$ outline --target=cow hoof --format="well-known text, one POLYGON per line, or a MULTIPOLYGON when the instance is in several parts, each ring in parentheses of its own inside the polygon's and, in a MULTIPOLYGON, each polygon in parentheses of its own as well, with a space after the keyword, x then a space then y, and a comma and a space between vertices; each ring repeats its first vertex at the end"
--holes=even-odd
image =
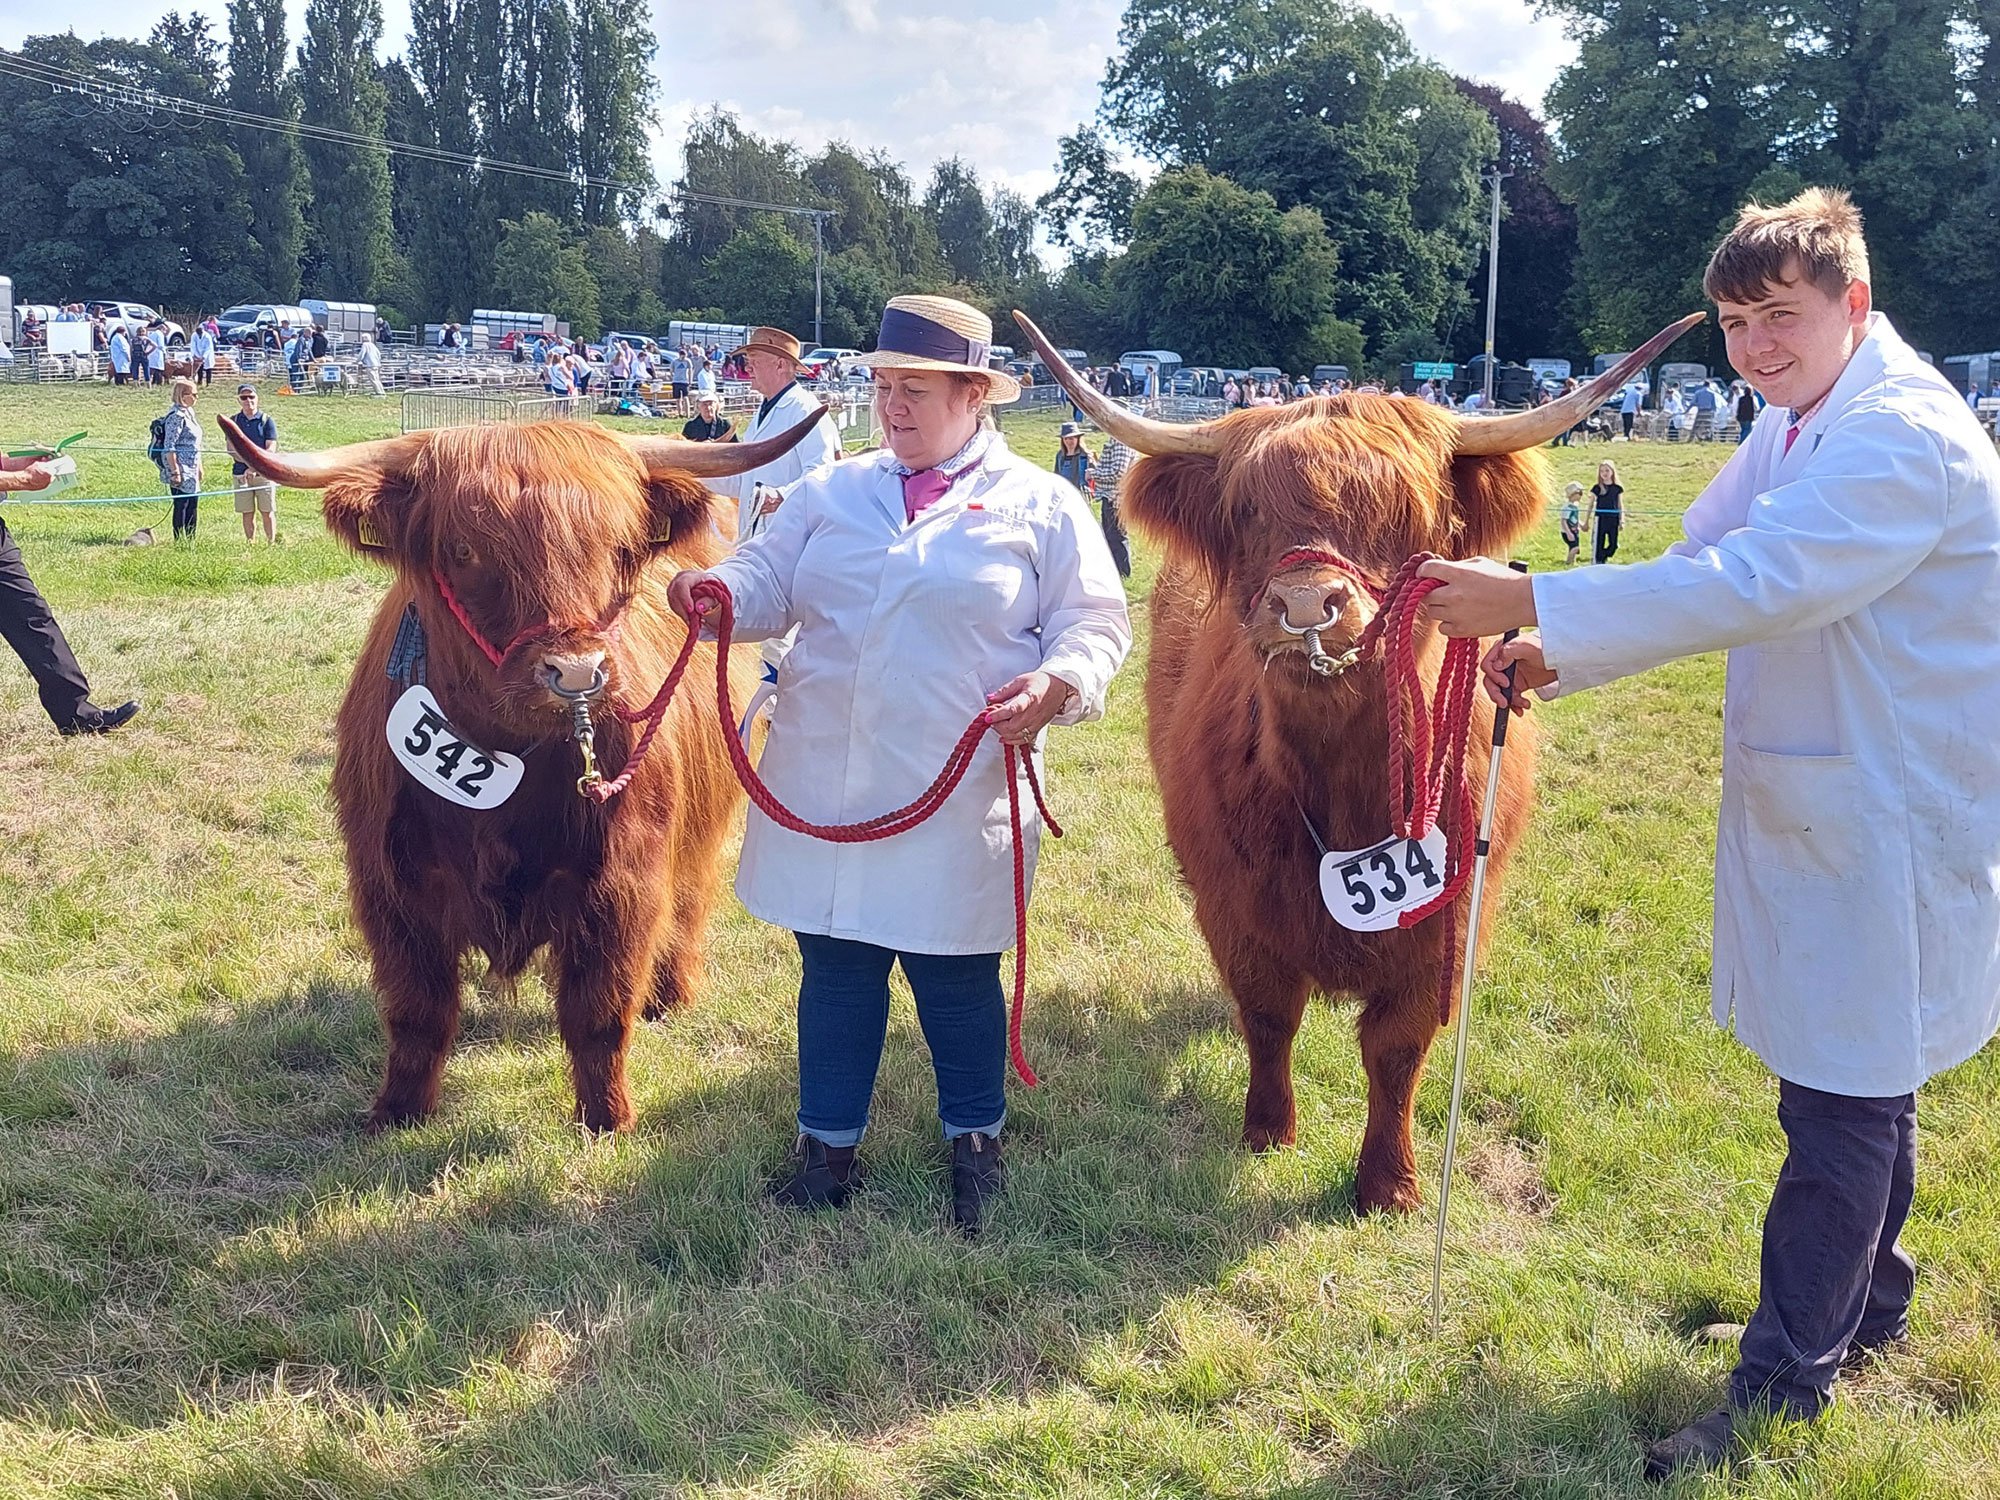
POLYGON ((1242 1141, 1252 1152, 1260 1154, 1281 1147, 1288 1147, 1295 1144, 1295 1126, 1290 1124, 1282 1125, 1255 1125, 1245 1124, 1242 1141))
POLYGON ((594 1110, 580 1111, 575 1118, 577 1124, 590 1133, 598 1135, 609 1135, 630 1132, 635 1124, 635 1114, 629 1108, 619 1114, 608 1110, 594 1110))
POLYGON ((391 1107, 378 1102, 372 1109, 366 1121, 365 1130, 368 1135, 379 1135, 391 1130, 403 1128, 420 1123, 431 1111, 412 1107, 391 1107))
POLYGON ((1422 1204, 1422 1194, 1414 1179, 1382 1184, 1356 1182, 1356 1213, 1364 1217, 1379 1212, 1404 1214, 1416 1211, 1422 1204))

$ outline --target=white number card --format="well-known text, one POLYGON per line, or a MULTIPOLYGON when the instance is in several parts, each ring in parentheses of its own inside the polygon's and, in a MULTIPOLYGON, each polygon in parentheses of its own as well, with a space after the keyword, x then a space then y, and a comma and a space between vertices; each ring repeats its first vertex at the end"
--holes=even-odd
POLYGON ((1373 932, 1395 927, 1401 915, 1435 898, 1443 886, 1447 843, 1443 829, 1435 827, 1420 841, 1394 836, 1370 848, 1354 851, 1329 851, 1322 858, 1318 872, 1323 903, 1337 922, 1352 931, 1373 932))
POLYGON ((409 687, 392 707, 387 720, 387 738, 394 754, 416 781, 443 798, 469 808, 486 809, 505 803, 519 785, 525 768, 517 756, 478 749, 448 722, 430 691, 421 684, 409 687))

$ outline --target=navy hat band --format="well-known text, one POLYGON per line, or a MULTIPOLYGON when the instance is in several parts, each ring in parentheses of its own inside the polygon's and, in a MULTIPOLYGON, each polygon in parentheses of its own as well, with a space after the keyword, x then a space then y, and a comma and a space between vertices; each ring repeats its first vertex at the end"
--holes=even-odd
POLYGON ((935 321, 904 309, 888 308, 884 312, 877 341, 877 351, 901 354, 980 369, 986 368, 991 347, 990 342, 970 340, 935 321))

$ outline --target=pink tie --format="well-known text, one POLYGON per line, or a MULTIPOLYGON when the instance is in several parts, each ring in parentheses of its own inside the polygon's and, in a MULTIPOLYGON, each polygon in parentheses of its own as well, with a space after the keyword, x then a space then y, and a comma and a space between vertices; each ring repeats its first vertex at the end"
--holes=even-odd
POLYGON ((1785 455, 1789 454, 1801 430, 1799 425, 1795 424, 1788 427, 1784 440, 1783 451, 1785 455))
POLYGON ((945 474, 940 468, 934 468, 910 474, 903 478, 903 492, 907 522, 934 504, 946 494, 956 476, 945 474))

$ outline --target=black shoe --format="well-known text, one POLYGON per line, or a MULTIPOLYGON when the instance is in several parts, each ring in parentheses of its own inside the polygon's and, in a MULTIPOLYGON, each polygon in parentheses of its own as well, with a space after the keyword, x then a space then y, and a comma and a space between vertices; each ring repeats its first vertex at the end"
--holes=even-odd
POLYGON ((1671 1435, 1648 1446, 1645 1453, 1644 1475, 1649 1482, 1666 1482, 1684 1471, 1705 1471, 1715 1469, 1727 1461, 1735 1449, 1734 1412, 1725 1406, 1708 1413, 1671 1435))
POLYGON ((1006 1175, 998 1138, 981 1132, 971 1132, 954 1138, 952 1145, 952 1219, 955 1226, 969 1237, 979 1234, 987 1204, 1005 1189, 1006 1175))
POLYGON ((63 736, 109 733, 130 721, 140 710, 141 704, 133 699, 114 709, 108 710, 86 703, 73 720, 59 728, 63 736))
POLYGON ((854 1147, 833 1147, 805 1133, 797 1138, 792 1154, 793 1169, 787 1177, 772 1184, 767 1194, 773 1201, 788 1207, 803 1209, 841 1208, 862 1183, 854 1147))

